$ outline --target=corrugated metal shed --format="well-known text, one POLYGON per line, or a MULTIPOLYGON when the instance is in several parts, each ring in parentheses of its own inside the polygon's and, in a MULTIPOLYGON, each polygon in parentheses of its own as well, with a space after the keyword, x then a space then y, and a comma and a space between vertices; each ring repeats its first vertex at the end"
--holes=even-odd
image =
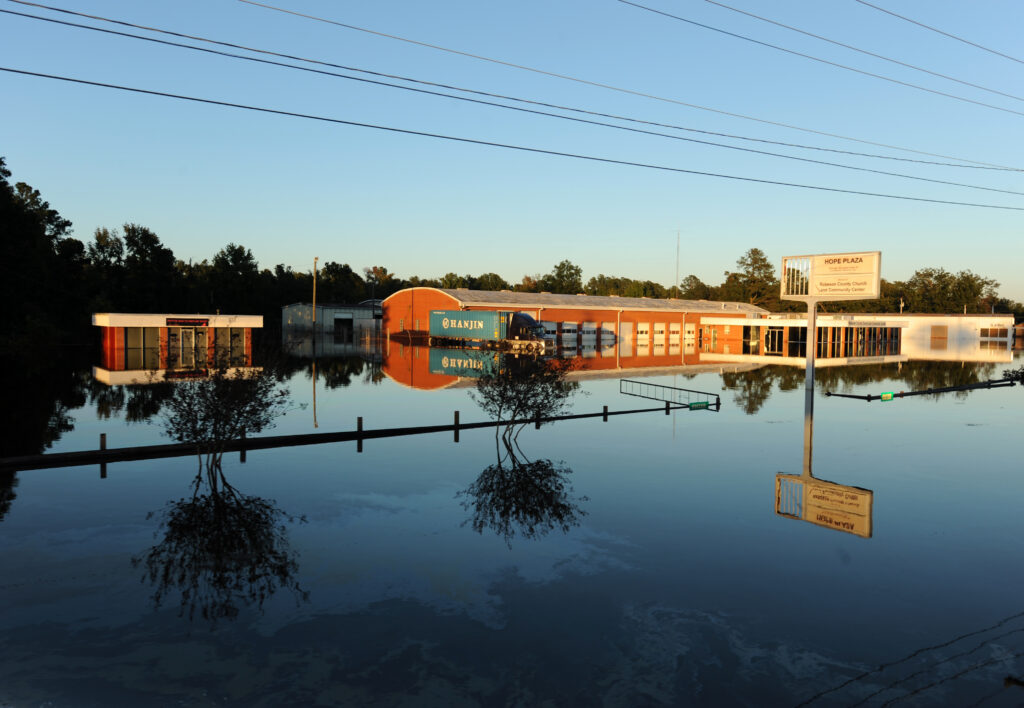
POLYGON ((505 291, 488 291, 436 288, 440 292, 444 293, 468 306, 488 306, 511 309, 550 308, 576 308, 639 311, 702 312, 737 312, 747 314, 768 314, 769 311, 751 304, 735 302, 715 302, 703 300, 692 300, 558 294, 505 291))

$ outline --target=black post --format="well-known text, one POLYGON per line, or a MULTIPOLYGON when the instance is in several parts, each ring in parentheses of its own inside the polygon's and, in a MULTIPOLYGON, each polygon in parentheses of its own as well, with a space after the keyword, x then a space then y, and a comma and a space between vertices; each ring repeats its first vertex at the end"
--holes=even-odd
POLYGON ((541 426, 541 418, 540 413, 538 410, 535 414, 535 429, 539 429, 541 426))
POLYGON ((670 415, 670 402, 666 400, 665 405, 665 416, 670 415))
POLYGON ((608 420, 608 406, 604 404, 603 409, 603 413, 602 418, 603 422, 607 422, 608 420))
POLYGON ((360 453, 363 451, 363 440, 361 434, 363 429, 363 417, 357 417, 357 431, 360 435, 357 439, 357 452, 360 453))
MULTIPOLYGON (((100 450, 106 450, 107 444, 106 433, 100 433, 100 450)), ((107 466, 104 461, 100 466, 100 475, 101 479, 107 479, 107 466)))
POLYGON ((455 410, 454 413, 454 422, 453 426, 454 434, 454 442, 457 443, 459 442, 459 411, 455 410))

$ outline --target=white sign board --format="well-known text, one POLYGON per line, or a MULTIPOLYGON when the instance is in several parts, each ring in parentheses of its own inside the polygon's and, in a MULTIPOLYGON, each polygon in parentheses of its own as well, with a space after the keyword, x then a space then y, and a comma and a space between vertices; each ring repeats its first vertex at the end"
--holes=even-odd
POLYGON ((781 285, 781 300, 836 301, 874 299, 880 298, 880 277, 881 251, 783 257, 781 285))
POLYGON ((777 515, 804 520, 813 524, 867 538, 872 537, 873 494, 871 490, 820 480, 813 477, 778 473, 776 477, 775 498, 775 511, 777 515))

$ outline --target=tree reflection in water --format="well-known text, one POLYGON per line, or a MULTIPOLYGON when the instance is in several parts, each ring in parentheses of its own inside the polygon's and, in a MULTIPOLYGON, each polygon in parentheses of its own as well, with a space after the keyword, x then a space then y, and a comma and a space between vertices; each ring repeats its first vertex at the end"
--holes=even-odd
POLYGON ((465 522, 480 534, 487 527, 503 538, 508 546, 516 535, 528 539, 540 537, 555 529, 567 532, 587 513, 579 506, 587 497, 574 497, 569 479, 573 471, 563 463, 556 463, 548 459, 528 460, 518 445, 518 438, 525 426, 538 419, 557 415, 568 409, 570 397, 579 389, 579 383, 566 381, 567 373, 579 367, 579 360, 548 360, 531 357, 505 358, 498 370, 481 377, 470 397, 499 424, 495 431, 497 462, 487 467, 469 487, 458 493, 463 505, 473 515, 465 522))
POLYGON ((225 479, 219 458, 203 465, 193 481, 191 496, 171 502, 163 509, 158 534, 163 531, 163 539, 143 555, 132 559, 133 566, 144 568, 143 579, 154 585, 153 604, 157 609, 177 590, 180 594, 180 615, 193 619, 198 611, 202 618, 214 623, 218 620, 235 618, 244 604, 262 610, 263 603, 281 587, 290 590, 299 602, 308 600, 308 593, 301 588, 296 576, 298 570, 297 555, 289 546, 286 524, 298 520, 277 507, 274 501, 241 493, 225 479))
POLYGON ((470 524, 476 532, 483 533, 484 528, 489 528, 504 539, 509 548, 516 534, 525 539, 537 538, 557 529, 565 533, 579 524, 586 511, 581 508, 580 502, 588 501, 588 497, 574 497, 569 477, 573 471, 563 463, 556 463, 548 459, 529 460, 516 454, 516 444, 509 439, 507 428, 501 439, 505 449, 504 454, 500 453, 496 464, 488 466, 468 488, 459 492, 456 496, 463 497, 462 506, 473 514, 464 524, 470 524))
POLYGON ((275 501, 242 493, 227 481, 221 466, 225 443, 248 432, 255 433, 272 426, 275 418, 283 413, 288 401, 288 390, 279 387, 272 377, 257 371, 231 375, 222 367, 208 379, 185 382, 177 387, 165 407, 164 422, 167 434, 180 441, 195 443, 200 467, 191 485, 191 495, 167 504, 158 514, 161 518, 157 534, 164 537, 146 553, 132 559, 133 566, 144 568, 143 581, 154 585, 153 604, 157 609, 175 592, 180 593, 180 614, 193 619, 197 613, 212 623, 237 617, 242 606, 254 606, 261 611, 264 602, 282 587, 292 592, 298 603, 309 599, 296 578, 298 568, 297 555, 289 546, 287 524, 306 519, 295 517, 277 507, 275 501))

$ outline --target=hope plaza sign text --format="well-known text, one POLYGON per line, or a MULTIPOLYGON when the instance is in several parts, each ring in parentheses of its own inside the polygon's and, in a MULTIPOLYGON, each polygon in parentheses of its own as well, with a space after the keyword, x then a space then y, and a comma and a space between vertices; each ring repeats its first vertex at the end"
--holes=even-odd
POLYGON ((880 277, 881 255, 880 251, 867 252, 790 256, 783 259, 781 286, 781 298, 785 300, 828 301, 875 299, 880 298, 880 277))

